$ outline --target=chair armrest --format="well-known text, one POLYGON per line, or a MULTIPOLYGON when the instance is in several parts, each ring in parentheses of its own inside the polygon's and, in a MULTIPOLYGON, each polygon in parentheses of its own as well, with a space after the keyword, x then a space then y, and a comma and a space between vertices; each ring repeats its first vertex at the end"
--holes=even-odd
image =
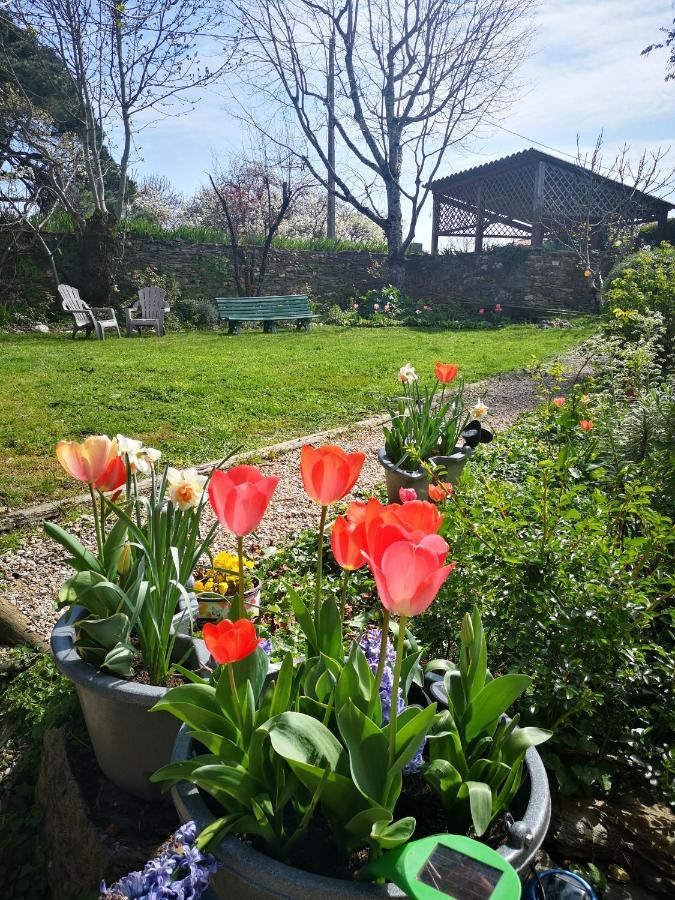
POLYGON ((90 308, 90 311, 95 319, 110 318, 116 318, 115 308, 110 307, 108 308, 90 308))

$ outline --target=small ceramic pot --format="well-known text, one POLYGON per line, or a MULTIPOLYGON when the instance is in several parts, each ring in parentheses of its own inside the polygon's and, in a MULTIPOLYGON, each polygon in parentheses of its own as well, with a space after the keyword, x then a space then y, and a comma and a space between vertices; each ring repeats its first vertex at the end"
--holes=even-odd
MULTIPOLYGON (((212 594, 198 594, 197 598, 199 619, 214 622, 220 621, 228 616, 231 604, 231 598, 220 600, 214 599, 212 594)), ((244 593, 244 603, 250 617, 254 618, 259 615, 261 583, 258 578, 252 576, 253 587, 244 593)))

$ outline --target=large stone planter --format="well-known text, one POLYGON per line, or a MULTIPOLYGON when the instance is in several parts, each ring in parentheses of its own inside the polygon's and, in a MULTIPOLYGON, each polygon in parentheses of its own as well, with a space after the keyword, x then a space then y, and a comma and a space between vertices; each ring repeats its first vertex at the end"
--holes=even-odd
POLYGON ((423 470, 411 472, 397 466, 387 457, 385 449, 381 448, 378 452, 378 460, 384 469, 388 499, 388 503, 401 503, 399 493, 401 488, 411 488, 415 490, 418 500, 428 500, 428 494, 429 476, 423 470))
MULTIPOLYGON (((312 874, 285 864, 263 854, 234 836, 227 836, 214 852, 223 864, 211 882, 216 897, 222 900, 267 900, 273 898, 292 898, 296 900, 342 900, 346 898, 405 898, 405 894, 393 884, 374 884, 351 882, 312 874)), ((527 776, 513 806, 514 813, 518 812, 519 820, 509 825, 507 842, 497 851, 519 872, 524 872, 544 839, 550 816, 550 798, 545 770, 539 756, 533 747, 526 754, 527 776)), ((216 819, 198 788, 186 782, 180 782, 171 789, 172 797, 182 823, 193 819, 200 831, 216 819)), ((182 761, 193 755, 192 741, 186 726, 182 726, 176 739, 172 762, 182 761)))
MULTIPOLYGON (((74 607, 60 618, 52 632, 51 647, 58 670, 74 683, 97 761, 104 774, 113 784, 142 799, 158 799, 161 794, 161 786, 150 782, 149 775, 169 762, 179 725, 175 717, 165 712, 149 713, 149 709, 166 693, 167 688, 137 683, 100 672, 81 658, 75 647, 75 622, 88 614, 84 607, 74 607)), ((203 642, 178 633, 175 646, 176 660, 189 653, 186 663, 198 669, 207 663, 209 655, 203 642)))

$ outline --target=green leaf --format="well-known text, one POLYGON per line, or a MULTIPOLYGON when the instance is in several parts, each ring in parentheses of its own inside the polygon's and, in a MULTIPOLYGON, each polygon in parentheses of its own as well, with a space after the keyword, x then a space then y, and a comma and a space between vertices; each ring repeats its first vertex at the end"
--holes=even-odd
POLYGON ((301 713, 289 711, 278 715, 263 726, 268 731, 274 751, 288 761, 294 760, 321 768, 329 767, 333 772, 337 769, 341 756, 344 752, 340 743, 325 725, 313 718, 301 713))
POLYGON ((386 762, 388 748, 387 738, 382 730, 359 710, 352 701, 348 700, 337 713, 338 728, 349 753, 351 775, 357 788, 366 796, 384 805, 386 789, 389 775, 386 762))
POLYGON ((332 596, 328 596, 322 603, 319 612, 319 620, 318 649, 327 656, 337 660, 343 659, 342 628, 342 621, 336 601, 332 596))
POLYGON ((437 759, 425 766, 423 773, 426 780, 441 798, 444 807, 453 801, 457 794, 462 783, 462 777, 455 767, 448 760, 437 759))
POLYGON ((466 707, 466 703, 463 684, 460 670, 454 669, 447 672, 444 677, 444 684, 448 700, 448 706, 452 713, 455 720, 459 721, 464 713, 466 707))
POLYGON ((364 841, 369 837, 374 824, 380 821, 386 823, 391 822, 393 817, 388 810, 378 805, 375 805, 359 812, 350 819, 344 826, 345 831, 349 832, 364 841))
POLYGON ((493 818, 492 813, 492 793, 489 786, 481 782, 467 781, 460 788, 458 796, 463 797, 468 794, 472 819, 474 828, 478 837, 484 834, 493 818))
POLYGON ((103 566, 108 578, 112 580, 117 577, 117 566, 121 555, 126 543, 127 533, 127 524, 118 518, 110 529, 104 543, 103 550, 103 566))
POLYGON ((514 730, 503 742, 501 751, 503 761, 510 765, 530 747, 539 745, 548 740, 552 736, 552 732, 547 730, 531 726, 526 727, 514 730))
POLYGON ((382 850, 391 850, 396 848, 407 842, 413 835, 416 825, 416 820, 412 817, 406 817, 393 822, 391 822, 385 819, 374 823, 370 836, 373 842, 377 844, 382 850))
POLYGON ((120 642, 127 643, 129 638, 130 624, 128 616, 123 613, 117 613, 106 618, 98 619, 88 619, 80 620, 77 626, 78 638, 89 639, 106 648, 111 648, 120 642))
POLYGON ((280 667, 274 686, 269 716, 271 718, 289 710, 290 701, 294 678, 294 661, 291 653, 289 651, 284 658, 280 667))
POLYGON ((528 676, 516 674, 507 674, 487 683, 483 689, 470 701, 461 719, 461 727, 467 742, 485 731, 492 733, 499 718, 530 684, 532 679, 528 676))
POLYGON ((134 652, 130 645, 120 642, 113 647, 106 655, 101 665, 101 667, 121 676, 128 677, 133 673, 132 664, 134 652))
POLYGON ((406 703, 411 685, 415 679, 415 676, 420 675, 422 671, 419 662, 423 651, 419 651, 410 654, 402 659, 400 683, 403 698, 406 703))
POLYGON ((94 571, 100 574, 104 573, 103 567, 97 558, 88 550, 83 546, 79 540, 59 526, 51 522, 45 522, 44 527, 47 535, 58 543, 70 554, 71 558, 68 563, 78 571, 94 571))
POLYGON ((337 684, 335 698, 335 706, 337 711, 349 700, 376 722, 381 720, 381 704, 378 692, 373 699, 374 677, 364 653, 355 640, 351 646, 347 660, 340 674, 337 684))
POLYGON ((292 587, 288 586, 287 591, 295 617, 299 624, 310 646, 318 652, 317 634, 312 615, 298 594, 292 587))

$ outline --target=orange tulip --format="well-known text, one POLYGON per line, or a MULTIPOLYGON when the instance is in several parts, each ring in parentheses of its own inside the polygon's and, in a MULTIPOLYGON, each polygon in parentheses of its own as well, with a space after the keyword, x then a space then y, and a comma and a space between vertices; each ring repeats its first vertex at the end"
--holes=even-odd
POLYGON ((444 502, 453 492, 453 484, 449 483, 431 484, 429 485, 428 492, 430 500, 436 503, 444 502))
POLYGON ((203 627, 203 638, 207 648, 216 662, 220 664, 234 663, 247 657, 254 652, 260 642, 256 634, 255 627, 249 619, 242 619, 235 621, 225 619, 217 623, 205 623, 203 627))
POLYGON ((331 547, 335 560, 341 568, 347 571, 355 571, 367 563, 363 552, 366 548, 366 531, 364 522, 357 523, 349 520, 349 513, 344 516, 338 516, 333 525, 331 533, 331 547))
POLYGON ((326 445, 316 448, 309 445, 302 446, 300 469, 305 490, 311 499, 322 506, 328 506, 342 499, 352 490, 358 478, 365 460, 365 455, 362 451, 348 454, 340 447, 333 445, 326 445))
POLYGON ((117 455, 115 455, 102 475, 97 480, 93 482, 93 487, 104 493, 117 491, 126 481, 126 466, 123 458, 117 455))
POLYGON ((579 424, 581 428, 584 432, 588 432, 592 430, 595 426, 593 420, 581 420, 579 424))
POLYGON ((440 383, 445 384, 452 382, 457 375, 459 370, 459 366, 452 364, 444 364, 440 362, 436 362, 435 367, 436 377, 440 383))
POLYGON ((93 485, 102 477, 117 455, 116 443, 106 435, 88 436, 82 443, 62 440, 56 444, 56 453, 58 460, 65 471, 75 479, 93 485))

